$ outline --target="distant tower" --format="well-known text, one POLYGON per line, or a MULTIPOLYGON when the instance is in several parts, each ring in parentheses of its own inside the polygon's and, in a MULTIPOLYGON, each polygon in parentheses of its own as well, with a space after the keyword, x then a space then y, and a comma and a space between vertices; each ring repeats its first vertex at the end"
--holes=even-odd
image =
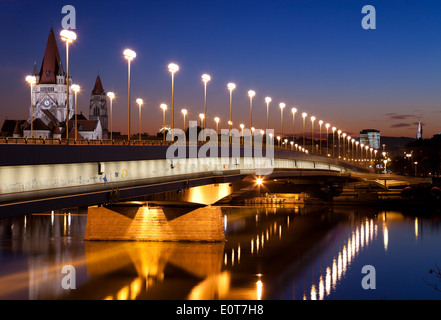
POLYGON ((103 131, 103 138, 106 138, 108 134, 108 118, 107 103, 106 94, 103 87, 99 74, 96 79, 95 85, 92 91, 90 102, 89 117, 90 120, 99 120, 103 131))
POLYGON ((423 131, 421 121, 419 120, 417 133, 416 135, 416 139, 422 139, 422 135, 423 131))

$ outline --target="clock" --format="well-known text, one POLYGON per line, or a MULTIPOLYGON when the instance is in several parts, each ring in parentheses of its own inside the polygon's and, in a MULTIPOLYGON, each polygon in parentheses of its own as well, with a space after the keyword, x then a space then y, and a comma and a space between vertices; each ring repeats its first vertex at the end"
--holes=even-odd
POLYGON ((45 100, 44 103, 45 106, 48 107, 50 103, 49 100, 45 100))

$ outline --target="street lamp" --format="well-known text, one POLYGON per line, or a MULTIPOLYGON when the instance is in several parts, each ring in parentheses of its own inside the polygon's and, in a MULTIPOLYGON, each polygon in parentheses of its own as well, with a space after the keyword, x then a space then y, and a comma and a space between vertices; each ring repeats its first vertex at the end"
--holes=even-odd
POLYGON ((295 115, 297 111, 297 109, 296 108, 292 108, 291 110, 293 118, 293 140, 295 144, 295 115))
POLYGON ((186 127, 186 123, 185 119, 188 112, 187 109, 182 109, 181 112, 183 114, 184 124, 184 128, 183 126, 184 130, 184 134, 185 133, 186 127))
POLYGON ((328 135, 330 124, 328 123, 325 124, 326 130, 326 156, 328 156, 329 155, 328 150, 328 145, 329 137, 329 133, 328 135))
POLYGON ((160 107, 163 111, 163 140, 165 143, 165 112, 167 109, 167 105, 165 104, 161 104, 160 107))
POLYGON ((139 139, 141 142, 141 107, 143 103, 143 99, 138 98, 137 100, 136 98, 136 103, 138 104, 139 108, 139 139))
POLYGON ((279 105, 281 112, 281 136, 283 139, 283 110, 285 107, 286 106, 285 103, 281 102, 283 103, 280 103, 279 105))
POLYGON ((314 153, 314 122, 316 119, 316 117, 315 116, 311 116, 312 129, 311 128, 312 135, 311 148, 311 152, 314 153))
POLYGON ((242 146, 244 143, 244 128, 245 126, 242 122, 239 126, 241 129, 241 133, 242 137, 240 138, 242 141, 242 146))
POLYGON ((358 150, 359 141, 355 141, 356 147, 356 153, 355 157, 356 161, 359 161, 358 150))
POLYGON ((347 134, 345 133, 343 133, 342 136, 342 143, 343 141, 342 145, 343 143, 342 148, 342 155, 343 159, 346 159, 345 144, 345 142, 347 134))
POLYGON ((26 77, 26 82, 30 85, 31 97, 31 120, 30 118, 31 124, 31 138, 33 138, 33 85, 37 84, 36 83, 36 77, 30 75, 26 77))
POLYGON ((250 99, 250 129, 252 126, 252 100, 255 95, 255 91, 251 90, 249 90, 248 93, 248 95, 250 99))
POLYGON ((319 128, 320 126, 319 133, 319 152, 321 156, 322 153, 322 128, 323 120, 319 120, 319 128))
POLYGON ((174 74, 179 70, 179 66, 178 65, 174 63, 170 63, 168 66, 168 69, 170 73, 171 71, 172 85, 172 127, 171 125, 172 140, 174 140, 174 74))
POLYGON ((66 138, 68 141, 69 135, 68 129, 69 113, 69 43, 71 43, 76 40, 77 37, 75 32, 68 30, 65 29, 60 32, 60 34, 62 41, 66 41, 66 138))
POLYGON ((355 140, 353 137, 351 140, 351 160, 354 161, 354 144, 355 140))
POLYGON ((216 132, 218 135, 218 126, 220 119, 219 117, 215 117, 214 120, 216 123, 216 132))
POLYGON ((112 134, 113 130, 112 123, 112 108, 113 100, 115 96, 116 95, 112 92, 108 92, 107 95, 110 100, 110 139, 113 140, 113 136, 112 134))
POLYGON ((302 113, 303 121, 303 147, 305 147, 305 118, 307 117, 307 113, 305 112, 302 113))
POLYGON ((415 161, 414 163, 415 167, 415 177, 417 177, 417 168, 418 162, 415 161))
MULTIPOLYGON (((232 130, 232 97, 232 92, 236 87, 237 86, 233 83, 229 83, 228 82, 227 87, 230 92, 230 106, 229 123, 228 122, 230 131, 232 130)), ((231 136, 230 137, 231 139, 231 136)))
POLYGON ((201 130, 203 130, 202 127, 203 127, 204 119, 205 117, 203 113, 201 113, 199 114, 200 122, 201 130))
POLYGON ((332 153, 333 158, 335 158, 335 132, 337 129, 336 127, 332 127, 333 137, 332 153))
POLYGON ((338 135, 338 158, 340 158, 340 136, 342 132, 343 131, 339 130, 337 131, 338 135))
POLYGON ((205 130, 206 124, 206 120, 207 116, 206 112, 207 100, 207 84, 211 79, 210 75, 206 74, 203 74, 201 78, 204 83, 204 126, 203 126, 205 130))
POLYGON ((269 104, 272 100, 271 97, 267 97, 266 96, 265 101, 267 105, 267 124, 266 129, 268 132, 269 126, 269 104))
POLYGON ((363 154, 364 144, 360 143, 360 160, 363 161, 363 154))
POLYGON ((74 123, 75 121, 75 142, 77 139, 77 130, 78 132, 77 125, 77 94, 80 90, 80 86, 75 84, 72 84, 71 89, 74 91, 75 95, 75 110, 74 114, 75 118, 74 123))
POLYGON ((131 91, 130 89, 131 79, 130 74, 131 68, 130 70, 131 65, 131 61, 135 58, 136 58, 136 53, 130 49, 125 49, 127 50, 124 50, 123 54, 125 58, 128 62, 128 140, 130 140, 130 125, 131 115, 130 110, 131 100, 130 95, 131 91))

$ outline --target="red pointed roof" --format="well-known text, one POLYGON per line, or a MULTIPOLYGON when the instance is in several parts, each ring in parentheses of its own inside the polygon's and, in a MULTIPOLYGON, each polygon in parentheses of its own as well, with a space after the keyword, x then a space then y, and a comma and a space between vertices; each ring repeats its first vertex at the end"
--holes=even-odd
POLYGON ((63 68, 61 62, 60 55, 59 53, 55 36, 53 29, 51 27, 49 34, 45 52, 42 63, 39 75, 40 78, 39 81, 40 84, 56 84, 56 75, 61 71, 62 74, 64 74, 63 68))
POLYGON ((101 95, 105 94, 101 80, 99 74, 96 79, 95 85, 92 91, 92 95, 101 95))

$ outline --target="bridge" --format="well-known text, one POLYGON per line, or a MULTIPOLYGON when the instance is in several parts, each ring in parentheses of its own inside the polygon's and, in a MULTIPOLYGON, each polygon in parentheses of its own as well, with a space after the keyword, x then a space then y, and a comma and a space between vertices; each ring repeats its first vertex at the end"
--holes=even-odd
MULTIPOLYGON (((153 240, 163 239, 165 233, 169 234, 167 240, 195 240, 195 231, 186 234, 182 232, 182 225, 196 226, 195 221, 200 221, 200 227, 207 229, 207 233, 196 240, 217 241, 223 238, 222 217, 212 204, 232 193, 245 183, 253 184, 258 177, 308 179, 326 181, 336 181, 350 178, 352 174, 370 175, 369 169, 346 161, 273 147, 271 155, 256 154, 256 149, 244 147, 235 149, 229 146, 220 146, 209 150, 208 157, 191 156, 191 146, 186 146, 186 157, 178 161, 167 159, 167 151, 171 145, 34 144, 0 144, 0 153, 5 156, 0 159, 0 217, 9 217, 65 208, 94 206, 89 209, 88 225, 92 231, 85 233, 90 239, 153 240), (185 202, 125 202, 147 196, 167 193, 175 195, 186 194, 185 202), (146 227, 156 223, 161 229, 166 223, 168 230, 162 229, 145 238, 146 227), (199 190, 206 197, 199 197, 190 191, 204 186, 211 189, 199 190), (133 228, 133 221, 139 222, 131 236, 127 237, 127 230, 133 228), (174 205, 182 210, 168 210, 165 208, 174 205), (136 219, 139 213, 145 218, 136 219), (175 230, 180 230, 178 239, 175 230), (209 231, 207 225, 214 226, 209 231)), ((194 146, 200 156, 203 146, 194 146)), ((164 200, 177 200, 172 197, 164 200)))

